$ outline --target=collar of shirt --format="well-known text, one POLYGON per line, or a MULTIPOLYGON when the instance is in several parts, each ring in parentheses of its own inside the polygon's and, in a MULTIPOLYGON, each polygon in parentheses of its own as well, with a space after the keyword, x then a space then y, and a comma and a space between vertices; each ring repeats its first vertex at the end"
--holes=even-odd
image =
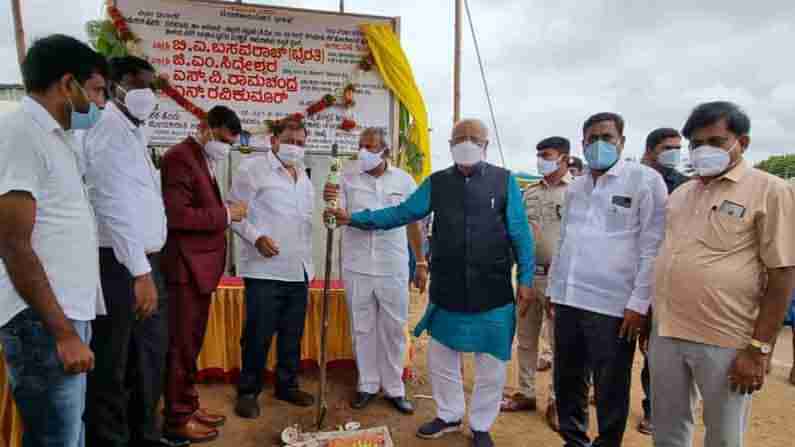
MULTIPOLYGON (((569 185, 572 181, 573 183, 574 178, 569 172, 565 172, 567 173, 560 179, 560 184, 567 185, 569 185)), ((551 186, 546 180, 546 178, 542 178, 540 182, 540 183, 543 187, 548 188, 551 186)))
POLYGON ((488 165, 488 163, 481 161, 474 165, 473 165, 471 173, 467 176, 460 170, 458 166, 454 164, 452 167, 455 173, 460 176, 465 177, 472 177, 478 175, 483 175, 488 165))
MULTIPOLYGON (((605 175, 615 177, 619 177, 624 169, 626 162, 620 158, 608 171, 603 174, 605 175)), ((594 178, 591 175, 591 169, 587 168, 583 176, 592 179, 594 178)))
POLYGON ((121 121, 132 131, 136 131, 140 128, 133 123, 115 103, 114 101, 108 101, 104 110, 102 114, 109 113, 115 118, 121 121))
POLYGON ((32 98, 26 95, 22 100, 22 108, 27 114, 31 116, 36 123, 43 128, 44 131, 48 132, 65 131, 62 127, 46 109, 42 105, 32 98))
MULTIPOLYGON (((285 166, 272 150, 268 154, 269 160, 271 167, 274 171, 282 172, 289 175, 289 170, 285 166)), ((300 179, 303 173, 305 173, 305 165, 301 162, 300 162, 294 166, 297 175, 296 180, 300 179)))
POLYGON ((743 178, 747 171, 747 165, 745 160, 741 160, 738 164, 721 176, 720 175, 719 179, 726 179, 731 181, 735 183, 739 183, 742 178, 743 178))

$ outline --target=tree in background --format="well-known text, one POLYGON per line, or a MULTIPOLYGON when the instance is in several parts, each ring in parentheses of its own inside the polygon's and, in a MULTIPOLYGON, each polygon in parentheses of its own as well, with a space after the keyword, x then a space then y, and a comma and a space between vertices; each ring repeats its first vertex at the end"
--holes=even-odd
POLYGON ((755 167, 776 176, 786 179, 795 178, 795 154, 789 154, 785 155, 780 155, 772 156, 766 160, 758 163, 755 167))

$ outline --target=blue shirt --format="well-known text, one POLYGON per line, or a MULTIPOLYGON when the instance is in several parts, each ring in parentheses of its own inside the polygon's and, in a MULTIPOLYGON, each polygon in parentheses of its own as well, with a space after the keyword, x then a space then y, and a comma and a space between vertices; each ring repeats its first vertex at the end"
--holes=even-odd
MULTIPOLYGON (((425 314, 415 330, 415 335, 418 336, 427 329, 432 337, 449 348, 461 352, 487 353, 503 361, 510 361, 512 341, 515 329, 515 307, 513 303, 487 312, 476 314, 450 312, 435 306, 431 301, 425 314)), ((518 283, 529 288, 532 284, 534 269, 534 254, 533 241, 526 216, 521 192, 515 178, 512 174, 508 179, 506 217, 506 229, 512 242, 518 265, 518 283)), ((366 210, 352 215, 350 225, 360 229, 371 230, 396 228, 422 219, 432 212, 431 205, 431 181, 427 178, 410 197, 398 206, 377 210, 366 210)))

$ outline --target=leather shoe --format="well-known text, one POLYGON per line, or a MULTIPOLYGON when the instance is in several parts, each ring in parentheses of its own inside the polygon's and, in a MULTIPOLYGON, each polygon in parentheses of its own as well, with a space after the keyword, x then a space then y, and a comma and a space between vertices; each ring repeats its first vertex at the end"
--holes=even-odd
POLYGON ((352 408, 357 410, 366 408, 376 397, 376 394, 374 394, 363 392, 358 392, 354 400, 352 401, 351 406, 352 408))
POLYGON ((309 407, 313 405, 315 401, 313 396, 305 392, 301 391, 297 389, 293 389, 282 393, 277 392, 275 395, 276 399, 287 402, 300 407, 309 407))
POLYGON ((386 400, 390 402, 399 412, 403 414, 410 415, 414 413, 414 406, 412 402, 403 396, 399 397, 388 397, 387 395, 386 400))
POLYGON ((190 446, 190 441, 183 439, 178 440, 176 439, 170 439, 162 436, 159 440, 155 441, 151 441, 140 443, 131 443, 131 445, 138 445, 144 447, 186 447, 190 446))
POLYGON ((206 426, 202 424, 196 419, 192 417, 187 423, 179 427, 166 427, 164 435, 167 439, 186 440, 192 443, 202 443, 211 441, 217 438, 219 434, 218 430, 206 426))
POLYGON ((210 427, 216 428, 224 425, 226 421, 226 416, 221 414, 215 413, 203 408, 199 408, 194 414, 194 418, 204 425, 210 427))
POLYGON ((257 395, 253 394, 243 394, 238 396, 235 411, 237 415, 243 418, 252 419, 256 418, 260 416, 260 408, 257 399, 257 395))

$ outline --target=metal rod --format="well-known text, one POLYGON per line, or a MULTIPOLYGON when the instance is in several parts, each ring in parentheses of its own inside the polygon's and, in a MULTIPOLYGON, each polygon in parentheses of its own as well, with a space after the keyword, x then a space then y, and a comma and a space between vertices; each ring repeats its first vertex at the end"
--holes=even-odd
POLYGON ((461 29, 462 25, 462 0, 455 0, 455 6, 454 41, 454 47, 453 100, 453 123, 460 121, 461 83, 461 59, 462 33, 461 29))
POLYGON ((18 61, 21 70, 23 61, 24 61, 26 53, 26 47, 24 30, 21 9, 20 0, 11 0, 11 5, 13 17, 18 61))
POLYGON ((339 11, 340 13, 344 13, 345 11, 345 4, 344 0, 340 0, 339 5, 339 11))

